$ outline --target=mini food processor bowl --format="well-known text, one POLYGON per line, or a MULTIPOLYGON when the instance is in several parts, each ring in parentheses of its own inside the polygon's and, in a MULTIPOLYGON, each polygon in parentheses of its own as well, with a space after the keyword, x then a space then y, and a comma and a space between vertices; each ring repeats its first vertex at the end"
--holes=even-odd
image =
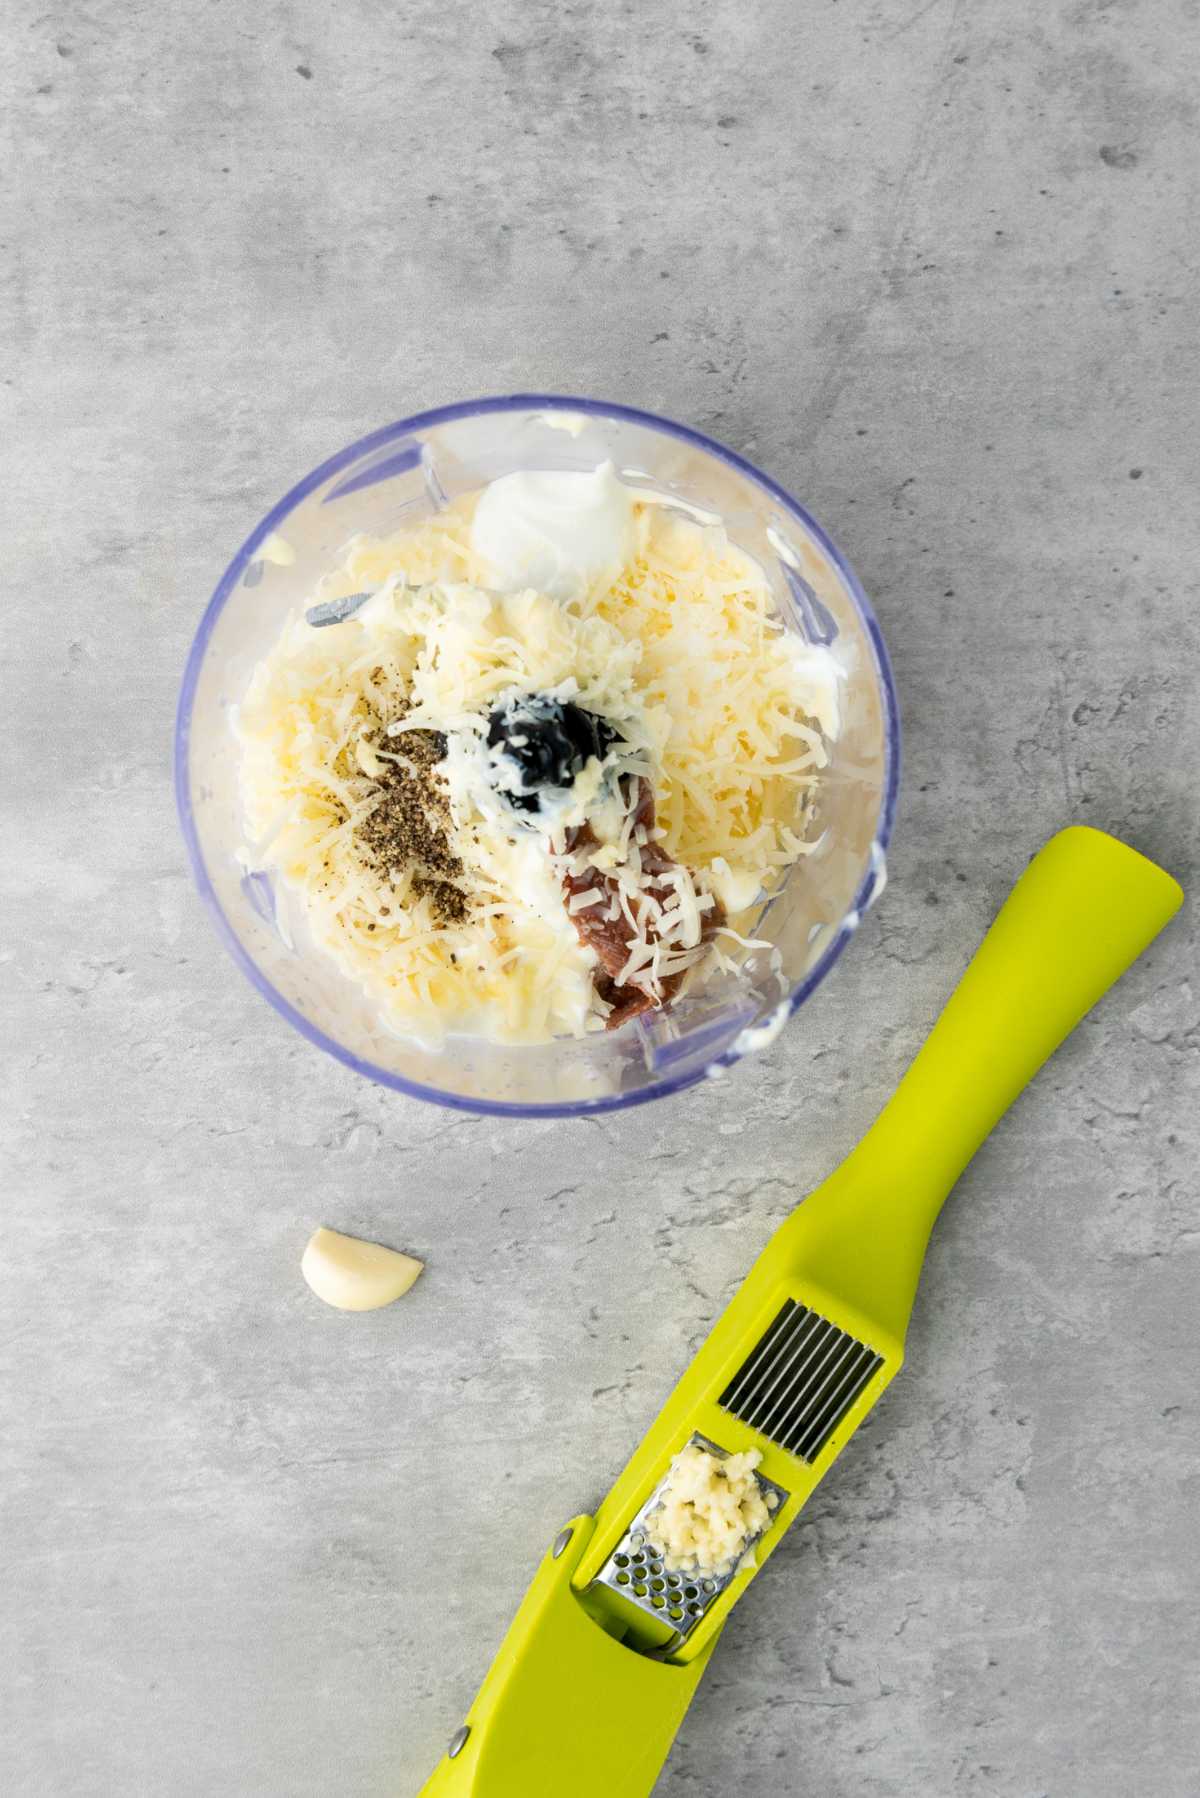
POLYGON ((275 505, 233 557, 204 614, 186 665, 176 727, 176 790, 181 823, 197 884, 231 953, 260 992, 309 1040, 363 1075, 404 1093, 468 1111, 516 1115, 574 1115, 620 1108, 681 1090, 768 1043, 831 969, 882 886, 898 781, 899 737, 896 697, 884 640, 861 586, 840 550, 796 501, 746 460, 689 428, 633 408, 559 396, 513 395, 442 407, 380 429, 329 458, 275 505), (805 642, 829 650, 841 664, 841 729, 817 788, 807 836, 816 846, 738 926, 776 951, 754 949, 740 973, 711 980, 662 1014, 647 1014, 618 1031, 520 1048, 457 1035, 426 1047, 390 1033, 367 995, 306 939, 300 908, 272 872, 246 867, 232 716, 255 666, 355 533, 384 534, 418 521, 455 498, 517 469, 591 469, 609 458, 626 478, 683 507, 719 513, 732 539, 762 563, 785 621, 805 642))

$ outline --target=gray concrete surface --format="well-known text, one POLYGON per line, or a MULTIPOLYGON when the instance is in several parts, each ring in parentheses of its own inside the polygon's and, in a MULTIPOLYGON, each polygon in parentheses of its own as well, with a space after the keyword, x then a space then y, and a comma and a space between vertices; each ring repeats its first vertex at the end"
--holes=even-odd
MULTIPOLYGON (((27 1798, 410 1798, 469 1701, 543 1545, 564 1517, 597 1499, 769 1229, 869 1123, 1026 856, 1068 819, 1105 825, 1197 880, 1196 184, 1195 9, 1183 0, 953 0, 483 5, 9 1, 0 30, 3 657, 3 1430, 0 1789, 27 1798), (616 1120, 515 1125, 447 1115, 369 1088, 291 1035, 226 961, 185 877, 168 782, 171 714, 188 639, 229 550, 294 477, 359 432, 419 406, 522 385, 641 401, 708 428, 798 490, 849 549, 878 604, 902 687, 908 758, 889 894, 834 977, 775 1049, 722 1085, 616 1120), (324 1311, 299 1283, 300 1247, 321 1219, 415 1249, 430 1269, 403 1307, 361 1319, 324 1311)), ((905 1373, 737 1613, 659 1789, 662 1796, 987 1794, 987 1798, 1193 1798, 1197 1788, 1197 1007, 1194 927, 1186 912, 1043 1075, 971 1168, 936 1235, 905 1373)))

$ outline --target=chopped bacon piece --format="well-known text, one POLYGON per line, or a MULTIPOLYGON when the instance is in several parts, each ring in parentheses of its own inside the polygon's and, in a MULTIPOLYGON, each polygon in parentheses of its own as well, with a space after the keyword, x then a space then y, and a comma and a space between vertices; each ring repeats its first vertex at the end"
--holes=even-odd
MULTIPOLYGON (((630 949, 638 934, 618 902, 615 917, 610 915, 621 890, 613 876, 590 866, 579 873, 567 872, 562 879, 567 901, 584 893, 601 892, 602 900, 570 914, 581 942, 595 952, 599 964, 594 981, 597 996, 613 1008, 606 1019, 606 1029, 613 1030, 649 1009, 663 1007, 674 997, 685 975, 680 971, 655 981, 649 967, 634 971, 622 985, 616 981, 629 959, 630 949)), ((643 827, 648 840, 638 849, 644 874, 666 877, 678 864, 650 836, 655 824, 655 799, 648 781, 641 779, 632 828, 643 827)), ((669 880, 650 879, 642 889, 661 908, 676 895, 669 880)), ((724 912, 717 901, 702 915, 701 944, 705 943, 724 921, 724 912)), ((570 834, 566 846, 568 852, 588 849, 598 843, 589 825, 585 825, 570 834)), ((658 936, 652 911, 646 922, 646 939, 653 943, 658 936)))

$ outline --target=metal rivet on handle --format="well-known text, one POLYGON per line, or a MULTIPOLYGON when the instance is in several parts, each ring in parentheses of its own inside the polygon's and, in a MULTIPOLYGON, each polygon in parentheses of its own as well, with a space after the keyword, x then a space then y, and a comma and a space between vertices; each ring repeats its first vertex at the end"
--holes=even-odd
POLYGON ((570 1527, 566 1527, 557 1535, 552 1548, 552 1558, 556 1560, 564 1553, 572 1538, 573 1531, 570 1527))
POLYGON ((446 1750, 447 1758, 452 1760, 457 1757, 466 1744, 470 1734, 470 1727, 463 1724, 451 1739, 446 1750))

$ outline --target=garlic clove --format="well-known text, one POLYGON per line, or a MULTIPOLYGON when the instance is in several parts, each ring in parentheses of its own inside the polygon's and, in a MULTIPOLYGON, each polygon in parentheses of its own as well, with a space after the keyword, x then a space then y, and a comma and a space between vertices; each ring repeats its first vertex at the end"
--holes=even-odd
POLYGON ((420 1260, 384 1246, 320 1227, 314 1232, 305 1249, 301 1263, 302 1275, 315 1295, 334 1308, 350 1311, 365 1311, 383 1307, 407 1293, 425 1265, 420 1260))

